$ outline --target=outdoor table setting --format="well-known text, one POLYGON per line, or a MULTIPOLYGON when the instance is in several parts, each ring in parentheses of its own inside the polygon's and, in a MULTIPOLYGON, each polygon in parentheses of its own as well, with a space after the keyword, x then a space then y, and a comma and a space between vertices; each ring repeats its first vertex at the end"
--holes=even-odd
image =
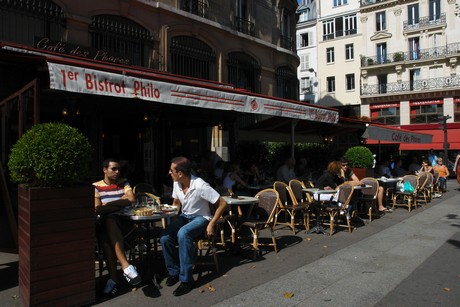
MULTIPOLYGON (((258 199, 254 197, 248 196, 233 196, 235 197, 228 196, 224 196, 223 198, 230 206, 231 207, 236 206, 238 211, 238 215, 241 217, 246 216, 246 217, 250 216, 253 210, 254 206, 258 203, 258 199), (247 211, 245 215, 241 207, 248 207, 247 211)), ((229 213, 232 214, 232 212, 229 213)))
POLYGON ((125 237, 132 235, 135 237, 135 242, 143 242, 146 247, 145 251, 146 255, 145 268, 147 279, 151 279, 153 283, 157 288, 162 288, 159 284, 159 280, 156 276, 156 272, 150 272, 150 268, 152 244, 151 239, 153 239, 155 252, 157 251, 157 241, 159 232, 154 223, 167 218, 173 217, 178 215, 177 207, 164 204, 159 205, 157 204, 150 204, 140 203, 142 204, 131 208, 126 208, 117 214, 122 218, 128 220, 140 226, 143 226, 144 231, 136 232, 135 228, 128 234, 125 237))
POLYGON ((326 234, 330 234, 328 233, 330 232, 323 228, 321 220, 321 211, 322 207, 321 204, 320 195, 326 194, 327 195, 331 195, 331 198, 333 194, 337 193, 337 190, 333 190, 333 189, 326 190, 315 188, 303 188, 302 191, 313 195, 314 203, 314 204, 316 208, 316 225, 307 233, 314 233, 321 234, 319 233, 326 234))
POLYGON ((384 188, 385 194, 384 192, 385 197, 384 202, 385 203, 389 200, 391 200, 396 187, 396 184, 401 181, 402 177, 398 177, 392 178, 394 177, 389 178, 385 177, 381 177, 376 179, 378 180, 380 185, 384 188))

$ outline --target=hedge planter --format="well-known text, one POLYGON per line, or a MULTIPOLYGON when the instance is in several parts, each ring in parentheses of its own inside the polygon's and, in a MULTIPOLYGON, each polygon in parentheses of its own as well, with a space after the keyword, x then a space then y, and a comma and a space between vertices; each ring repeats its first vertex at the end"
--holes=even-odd
POLYGON ((95 301, 95 274, 94 259, 95 237, 94 193, 92 186, 85 186, 58 188, 29 188, 19 185, 18 192, 19 261, 19 291, 22 304, 26 306, 49 305, 58 306, 78 306, 90 304, 95 301))

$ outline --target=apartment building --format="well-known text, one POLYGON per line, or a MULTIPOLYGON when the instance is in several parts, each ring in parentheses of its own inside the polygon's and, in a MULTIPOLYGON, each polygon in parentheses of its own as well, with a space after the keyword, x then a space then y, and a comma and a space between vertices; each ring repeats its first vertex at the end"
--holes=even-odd
POLYGON ((433 135, 433 144, 400 144, 400 150, 426 150, 428 145, 438 150, 443 150, 444 133, 442 123, 443 119, 447 121, 447 133, 450 150, 460 150, 460 81, 458 60, 460 56, 460 20, 456 13, 456 0, 390 1, 362 0, 360 9, 363 40, 363 50, 361 58, 361 115, 369 117, 373 121, 399 126, 414 131, 429 133, 433 135))
POLYGON ((363 0, 359 1, 339 0, 329 1, 303 1, 304 6, 299 6, 298 13, 300 18, 308 6, 316 6, 316 21, 313 17, 306 22, 299 18, 297 27, 298 53, 301 60, 301 67, 298 71, 300 82, 300 98, 323 105, 337 107, 345 117, 361 116, 377 122, 433 135, 433 144, 400 144, 399 150, 425 150, 430 146, 436 150, 444 150, 444 135, 447 136, 449 150, 460 150, 460 82, 458 62, 460 54, 460 29, 459 4, 453 0, 363 0), (316 99, 306 98, 310 87, 302 85, 302 78, 312 78, 310 71, 318 78, 316 99), (316 26, 316 41, 311 43, 311 48, 303 47, 302 32, 313 31, 316 26), (302 58, 308 49, 308 64, 302 65, 302 58), (316 58, 310 54, 317 54, 316 58))

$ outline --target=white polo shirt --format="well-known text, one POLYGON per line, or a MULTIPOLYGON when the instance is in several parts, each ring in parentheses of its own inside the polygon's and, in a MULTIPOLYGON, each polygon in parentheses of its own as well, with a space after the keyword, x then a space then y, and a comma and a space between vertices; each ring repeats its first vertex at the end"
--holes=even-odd
POLYGON ((209 184, 202 179, 198 177, 192 175, 191 178, 190 186, 186 194, 183 193, 182 186, 177 182, 173 182, 173 188, 172 197, 179 200, 182 206, 181 208, 183 214, 197 216, 202 216, 208 220, 212 220, 212 216, 210 208, 209 203, 213 204, 217 202, 220 196, 220 194, 213 189, 209 184))

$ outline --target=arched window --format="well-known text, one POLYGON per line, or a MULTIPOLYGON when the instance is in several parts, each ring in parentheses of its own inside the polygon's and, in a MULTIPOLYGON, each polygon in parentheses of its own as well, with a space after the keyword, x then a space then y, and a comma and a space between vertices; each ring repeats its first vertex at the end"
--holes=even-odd
POLYGON ((196 38, 188 36, 177 36, 171 38, 170 51, 171 60, 170 63, 170 72, 176 74, 209 80, 214 79, 214 68, 216 60, 215 52, 204 42, 196 38))
POLYGON ((0 38, 4 41, 9 41, 32 46, 34 43, 34 37, 46 37, 52 40, 61 40, 65 31, 66 23, 65 15, 63 9, 49 0, 12 0, 8 1, 0 1, 0 38))
POLYGON ((228 67, 228 82, 232 84, 237 88, 243 88, 256 93, 260 93, 260 78, 261 70, 260 66, 255 59, 244 53, 240 52, 233 52, 229 54, 229 58, 227 63, 228 67))
POLYGON ((297 76, 294 70, 293 70, 287 66, 278 67, 275 74, 276 86, 276 96, 282 98, 297 100, 299 99, 298 87, 299 87, 297 76))
POLYGON ((151 32, 135 22, 123 17, 112 15, 98 15, 92 17, 92 23, 90 26, 90 31, 92 35, 92 48, 99 49, 126 57, 130 59, 132 65, 152 68, 153 64, 151 56, 154 45, 154 37, 151 32))

